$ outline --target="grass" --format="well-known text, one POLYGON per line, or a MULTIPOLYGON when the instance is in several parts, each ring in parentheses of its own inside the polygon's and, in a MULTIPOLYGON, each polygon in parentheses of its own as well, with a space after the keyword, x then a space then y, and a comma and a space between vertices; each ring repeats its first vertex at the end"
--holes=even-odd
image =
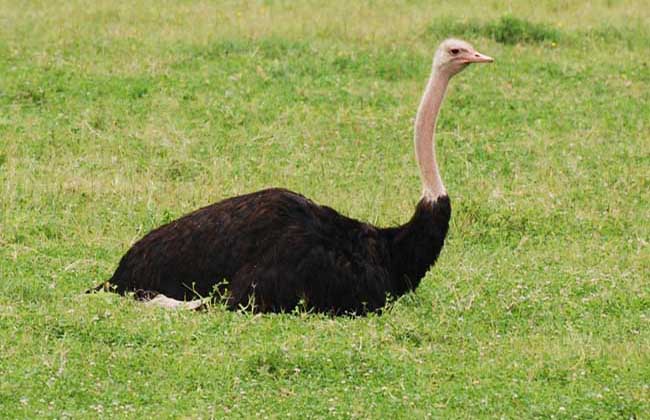
POLYGON ((650 10, 643 1, 515 1, 507 7, 481 2, 379 1, 369 2, 139 2, 87 1, 0 3, 0 417, 250 417, 473 418, 477 417, 644 418, 650 410, 650 78, 650 10), (463 36, 497 60, 495 65, 469 69, 454 80, 439 123, 439 156, 454 208, 450 236, 439 262, 415 294, 402 297, 381 316, 334 319, 301 313, 257 316, 214 309, 206 313, 171 312, 149 308, 111 294, 83 295, 83 290, 110 276, 123 252, 147 230, 215 200, 274 185, 288 187, 348 214, 383 226, 407 221, 420 194, 413 154, 411 124, 436 44, 447 35, 463 36))

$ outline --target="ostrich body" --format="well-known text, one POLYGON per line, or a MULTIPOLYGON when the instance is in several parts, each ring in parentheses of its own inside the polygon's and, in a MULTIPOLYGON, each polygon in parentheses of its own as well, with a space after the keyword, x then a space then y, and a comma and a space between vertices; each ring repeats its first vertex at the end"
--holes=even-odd
POLYGON ((443 42, 434 55, 432 72, 419 107, 415 123, 415 149, 423 186, 423 194, 410 221, 402 226, 381 228, 343 216, 329 207, 319 205, 299 194, 283 189, 273 188, 227 199, 197 210, 150 232, 141 239, 124 255, 111 279, 96 288, 106 287, 123 294, 132 290, 150 296, 160 294, 176 300, 186 300, 207 296, 215 292, 224 299, 228 308, 250 307, 259 312, 289 311, 299 305, 315 311, 335 314, 350 313, 361 314, 382 309, 388 296, 397 297, 415 289, 440 254, 448 229, 451 212, 450 202, 440 176, 436 160, 434 136, 437 118, 450 78, 471 63, 492 62, 491 58, 477 52, 466 42, 451 39, 443 42))

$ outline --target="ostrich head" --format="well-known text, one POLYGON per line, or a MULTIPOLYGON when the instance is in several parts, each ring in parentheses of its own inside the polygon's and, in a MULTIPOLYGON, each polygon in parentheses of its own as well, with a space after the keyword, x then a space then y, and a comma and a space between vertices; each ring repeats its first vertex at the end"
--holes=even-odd
POLYGON ((434 70, 446 74, 451 77, 458 73, 472 63, 489 63, 494 60, 490 57, 482 54, 476 51, 471 44, 461 40, 455 39, 447 39, 440 44, 434 56, 433 65, 434 70))

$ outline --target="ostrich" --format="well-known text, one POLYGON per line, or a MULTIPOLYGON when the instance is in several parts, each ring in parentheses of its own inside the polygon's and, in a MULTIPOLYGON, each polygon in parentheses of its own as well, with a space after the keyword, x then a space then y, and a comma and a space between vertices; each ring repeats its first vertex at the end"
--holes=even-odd
POLYGON ((434 138, 437 118, 450 78, 472 63, 488 63, 494 60, 476 51, 469 43, 449 38, 441 43, 433 58, 432 72, 420 103, 415 121, 415 151, 423 188, 422 196, 410 221, 401 226, 381 228, 349 218, 326 206, 319 205, 299 194, 285 189, 273 188, 226 199, 195 211, 150 232, 132 246, 122 258, 112 277, 93 290, 108 289, 122 294, 133 292, 141 299, 161 298, 165 307, 198 297, 218 295, 230 310, 247 307, 257 312, 277 312, 290 311, 300 305, 311 311, 333 314, 363 314, 383 308, 388 296, 397 297, 415 289, 441 252, 448 229, 451 212, 450 201, 440 175, 436 159, 434 138))

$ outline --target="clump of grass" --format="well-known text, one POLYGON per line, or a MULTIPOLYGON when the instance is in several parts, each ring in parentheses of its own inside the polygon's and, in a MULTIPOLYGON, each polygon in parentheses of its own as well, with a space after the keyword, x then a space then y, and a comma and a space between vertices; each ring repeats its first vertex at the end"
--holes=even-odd
POLYGON ((444 17, 432 23, 429 29, 431 33, 437 35, 445 37, 448 36, 463 37, 470 38, 476 36, 483 36, 483 25, 477 20, 462 21, 449 17, 444 17))
POLYGON ((531 22, 527 20, 510 15, 505 15, 495 21, 491 21, 484 24, 476 20, 470 21, 458 21, 450 18, 446 18, 432 24, 431 28, 431 32, 443 36, 459 36, 471 38, 477 36, 482 36, 491 38, 500 43, 506 44, 529 43, 558 42, 561 36, 560 31, 557 29, 545 24, 531 22))
POLYGON ((485 32, 498 42, 506 44, 527 43, 555 42, 559 41, 560 35, 560 31, 545 24, 535 23, 509 15, 504 15, 497 22, 486 25, 485 32))
POLYGON ((478 20, 460 21, 453 18, 445 17, 435 21, 429 27, 429 31, 433 34, 445 36, 448 35, 468 37, 472 35, 476 35, 480 36, 483 35, 483 26, 478 20))

